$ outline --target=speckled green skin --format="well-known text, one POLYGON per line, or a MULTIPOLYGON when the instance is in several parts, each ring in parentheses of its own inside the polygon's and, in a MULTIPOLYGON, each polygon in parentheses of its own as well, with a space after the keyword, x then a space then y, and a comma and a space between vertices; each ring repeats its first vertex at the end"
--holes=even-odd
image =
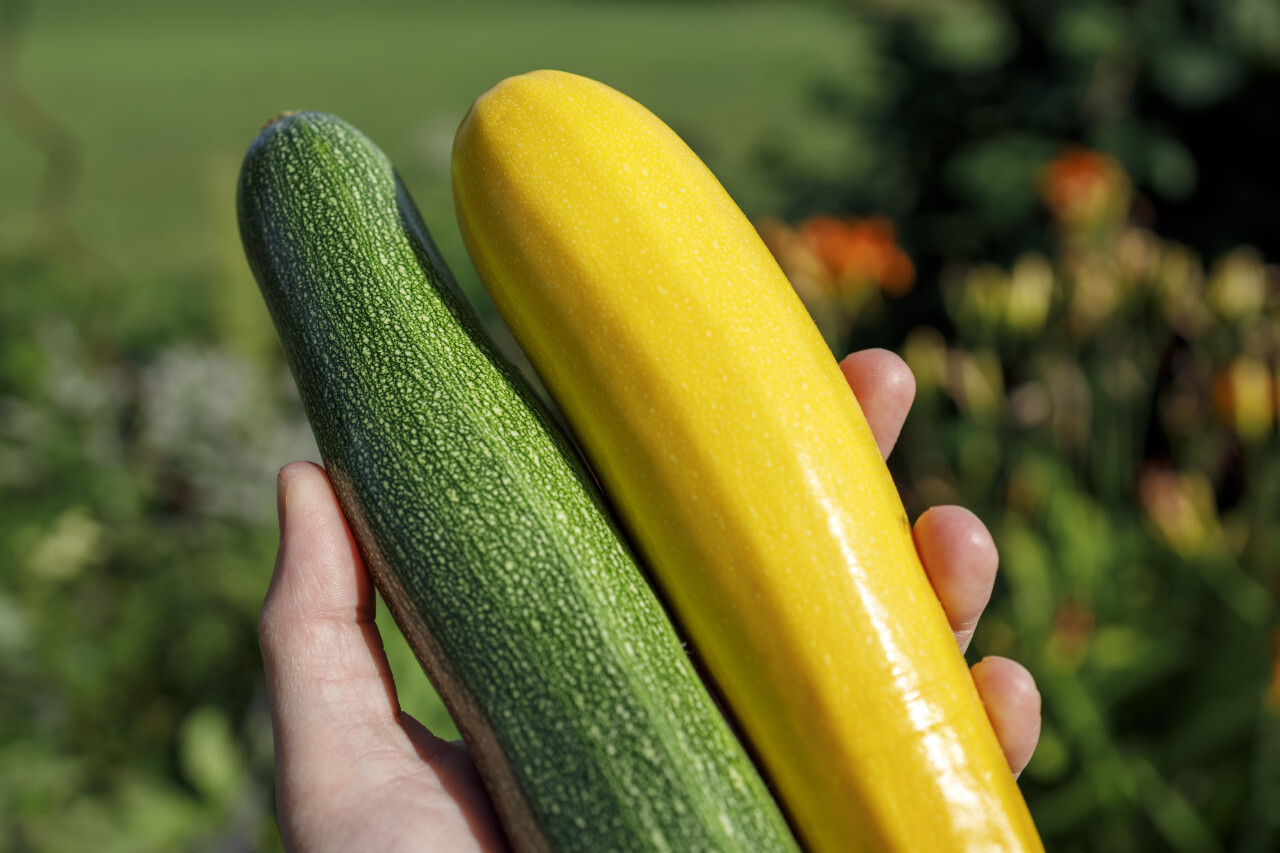
POLYGON ((790 832, 759 777, 697 678, 670 623, 603 510, 589 475, 528 386, 485 337, 450 277, 411 201, 384 155, 352 126, 320 112, 286 116, 266 127, 247 153, 239 186, 239 220, 248 258, 276 323, 330 476, 374 578, 465 734, 512 838, 522 849, 589 850, 795 850, 790 832))

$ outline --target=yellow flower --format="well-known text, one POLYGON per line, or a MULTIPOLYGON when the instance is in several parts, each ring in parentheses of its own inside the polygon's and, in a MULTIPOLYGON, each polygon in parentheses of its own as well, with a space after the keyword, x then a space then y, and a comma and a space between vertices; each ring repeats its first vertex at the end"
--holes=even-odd
POLYGON ((1019 332, 1030 335, 1038 334, 1044 327, 1052 305, 1054 288, 1054 272, 1052 267, 1042 255, 1033 252, 1022 255, 1014 265, 1009 283, 1009 292, 1006 319, 1009 327, 1019 332))
POLYGON ((1274 425, 1276 410, 1276 385, 1269 365, 1260 359, 1249 356, 1241 356, 1215 377, 1213 390, 1214 402, 1220 417, 1244 439, 1253 440, 1265 436, 1274 425))
POLYGON ((1218 315, 1229 320, 1247 319, 1262 312, 1267 298, 1267 273, 1261 256, 1255 248, 1244 246, 1235 249, 1222 257, 1214 264, 1210 279, 1206 298, 1218 315))
POLYGON ((1151 464, 1140 473, 1138 487, 1139 500, 1148 519, 1161 539, 1175 551, 1186 557, 1201 555, 1214 550, 1222 543, 1222 532, 1212 485, 1207 476, 1198 472, 1181 472, 1151 464))

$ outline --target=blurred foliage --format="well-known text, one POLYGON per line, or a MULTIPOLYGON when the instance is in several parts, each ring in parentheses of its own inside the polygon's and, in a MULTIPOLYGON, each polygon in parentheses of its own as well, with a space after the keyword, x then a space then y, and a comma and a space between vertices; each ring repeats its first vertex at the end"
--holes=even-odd
MULTIPOLYGON (((367 129, 395 158, 470 294, 480 299, 450 218, 447 143, 470 98, 503 75, 545 65, 588 73, 639 97, 683 133, 753 216, 834 349, 888 344, 903 353, 917 376, 919 398, 892 462, 909 509, 960 502, 988 521, 1002 550, 1002 579, 972 648, 1026 661, 1045 695, 1045 734, 1022 785, 1051 850, 1268 850, 1280 847, 1279 526, 1280 286, 1267 167, 1280 130, 1272 110, 1280 63, 1280 4, 1275 1, 855 0, 830 4, 477 3, 476 9, 375 0, 358 14, 338 2, 228 3, 206 10, 140 0, 105 7, 82 0, 0 0, 0 850, 275 849, 270 734, 254 626, 276 543, 271 483, 279 464, 316 453, 260 298, 241 258, 231 204, 238 158, 260 120, 284 108, 330 108, 367 129)), ((383 630, 405 706, 448 737, 454 730, 402 640, 383 630)))
POLYGON ((268 824, 271 742, 253 622, 274 537, 270 483, 281 456, 307 455, 311 446, 306 424, 278 370, 267 383, 252 364, 195 335, 140 364, 124 358, 102 339, 87 338, 63 312, 77 301, 65 294, 66 270, 30 259, 6 265, 2 275, 26 286, 4 289, 0 325, 0 362, 4 369, 0 407, 0 478, 4 499, 0 523, 0 673, 0 849, 78 850, 83 849, 166 850, 203 838, 211 847, 262 838, 268 824))
POLYGON ((808 128, 779 129, 760 149, 765 165, 788 192, 787 219, 834 211, 879 212, 900 223, 905 244, 931 277, 946 258, 1010 261, 1024 248, 1048 249, 1046 223, 1038 208, 1033 178, 1066 142, 1106 152, 1117 158, 1142 195, 1135 214, 1144 224, 1159 223, 1163 233, 1215 256, 1241 243, 1255 245, 1271 258, 1277 255, 1272 194, 1258 176, 1269 173, 1280 130, 1269 106, 1280 92, 1280 5, 1272 0, 1005 0, 844 0, 851 34, 851 73, 828 81, 816 92, 826 149, 817 157, 793 144, 792 136, 811 133, 808 128))

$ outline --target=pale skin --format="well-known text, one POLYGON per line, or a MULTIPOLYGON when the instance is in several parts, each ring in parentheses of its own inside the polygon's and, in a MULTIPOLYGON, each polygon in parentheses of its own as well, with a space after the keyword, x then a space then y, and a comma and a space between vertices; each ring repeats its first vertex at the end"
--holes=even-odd
MULTIPOLYGON (((362 849, 432 851, 497 851, 509 848, 465 746, 438 738, 401 709, 374 617, 374 590, 323 469, 310 463, 292 463, 281 470, 277 486, 282 545, 258 624, 275 735, 277 811, 281 833, 288 849, 314 851, 362 849)), ((923 513, 913 527, 917 549, 962 650, 967 647, 992 591, 998 560, 992 537, 975 515, 960 507, 940 506, 923 513)), ((987 657, 972 667, 973 678, 1013 772, 1020 773, 1031 757, 1040 732, 1040 696, 1028 671, 1006 658, 987 657)), ((903 361, 885 350, 866 350, 846 357, 840 367, 862 407, 882 453, 887 456, 896 441, 914 397, 915 381, 903 361)))

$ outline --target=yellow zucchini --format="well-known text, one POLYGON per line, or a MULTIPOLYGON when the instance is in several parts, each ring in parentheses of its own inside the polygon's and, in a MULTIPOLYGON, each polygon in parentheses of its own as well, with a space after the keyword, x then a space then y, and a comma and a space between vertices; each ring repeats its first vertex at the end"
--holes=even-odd
POLYGON ((717 180, 675 134, 643 107, 602 84, 562 72, 540 71, 503 81, 476 101, 457 132, 453 163, 455 204, 469 252, 497 306, 564 413, 659 585, 723 695, 807 846, 813 851, 888 850, 917 851, 1040 850, 1041 844, 934 592, 920 564, 903 506, 865 420, 835 361, 774 260, 717 180))

